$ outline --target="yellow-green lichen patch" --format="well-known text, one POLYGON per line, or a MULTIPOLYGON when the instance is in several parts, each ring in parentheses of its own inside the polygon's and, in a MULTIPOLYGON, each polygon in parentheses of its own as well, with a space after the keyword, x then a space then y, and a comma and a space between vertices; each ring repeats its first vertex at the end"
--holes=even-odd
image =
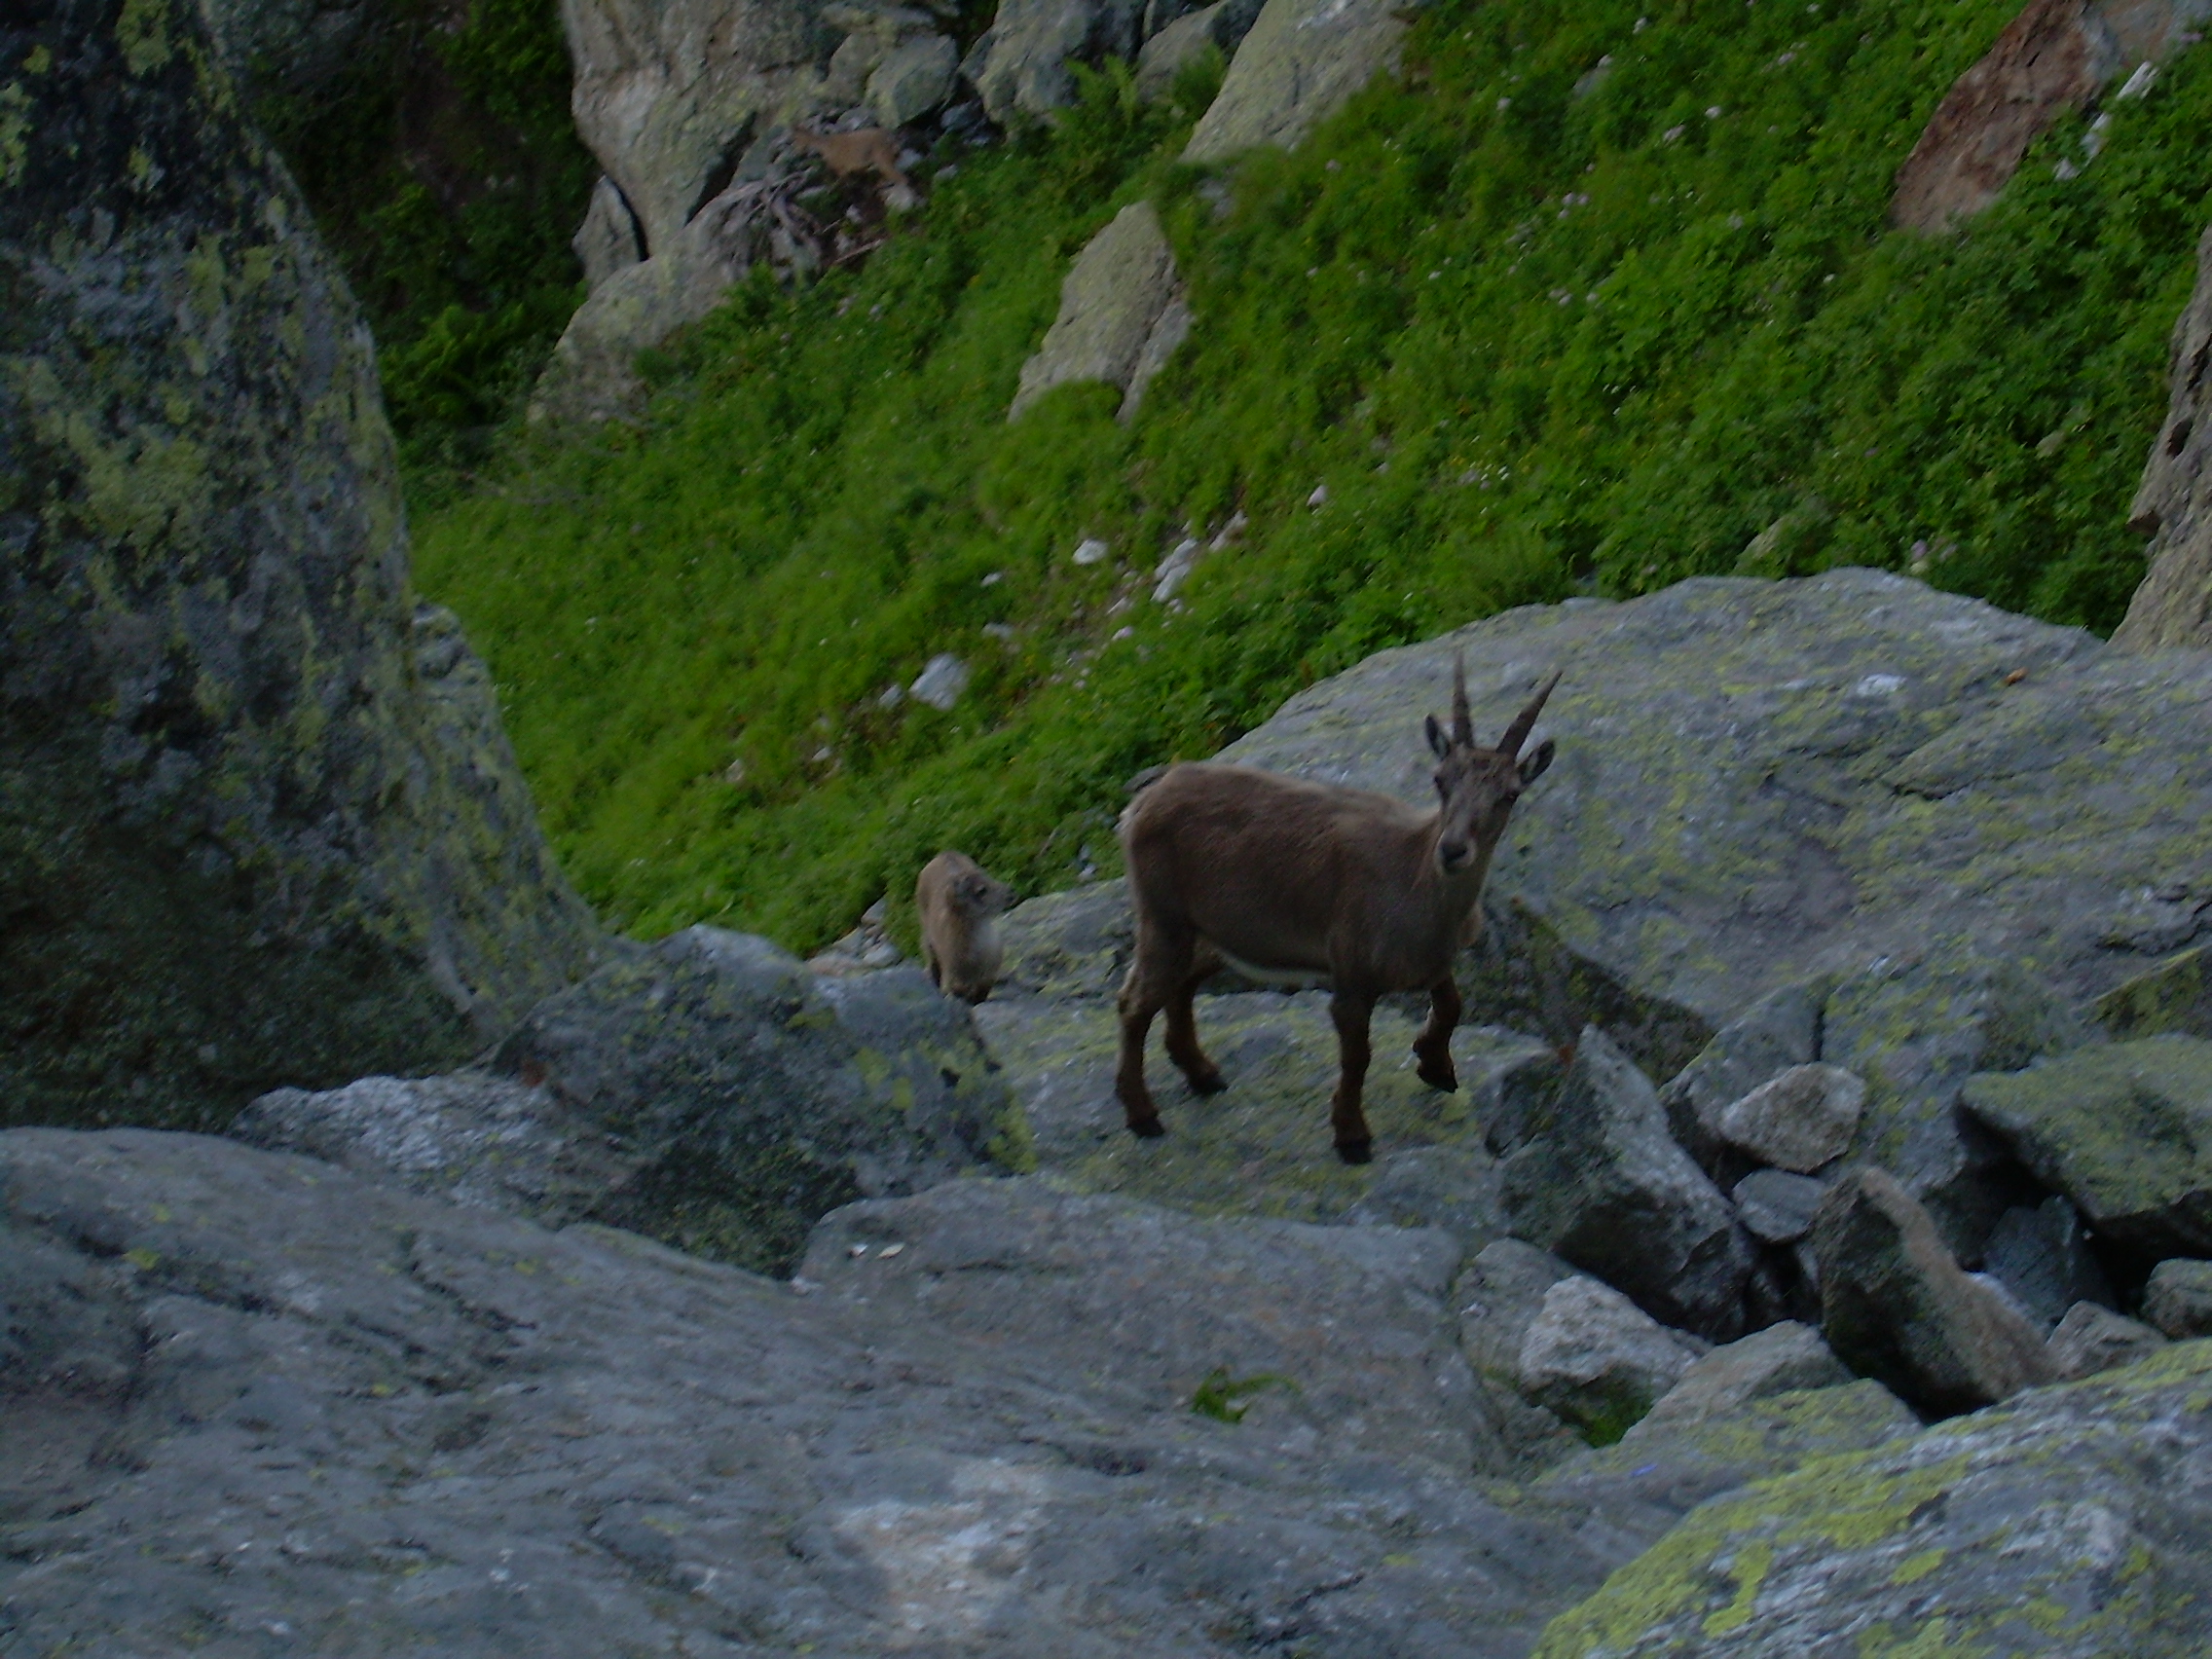
POLYGON ((142 76, 168 63, 173 52, 168 30, 169 19, 169 0, 125 0, 115 28, 117 39, 124 51, 125 61, 133 75, 142 76))

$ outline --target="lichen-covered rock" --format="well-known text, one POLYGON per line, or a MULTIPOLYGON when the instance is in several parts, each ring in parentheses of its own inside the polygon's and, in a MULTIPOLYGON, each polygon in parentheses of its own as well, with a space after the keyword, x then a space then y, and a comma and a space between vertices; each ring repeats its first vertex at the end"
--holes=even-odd
POLYGON ((1730 1414, 1751 1401, 1768 1395, 1849 1384, 1854 1379, 1815 1330, 1795 1321, 1784 1321, 1714 1349, 1695 1360, 1654 1405, 1644 1420, 1656 1424, 1697 1420, 1730 1414))
POLYGON ((2077 1011, 2206 936, 2212 916, 2212 655, 2130 653, 1891 574, 1843 569, 1795 582, 1698 579, 1622 604, 1584 600, 1507 612, 1423 644, 1382 653, 1298 695, 1222 757, 1424 800, 1430 789, 1419 720, 1438 706, 1463 650, 1478 731, 1496 732, 1549 671, 1565 673, 1535 735, 1556 738, 1560 759, 1521 803, 1490 874, 1484 940, 1461 961, 1471 1018, 1506 1020, 1566 1044, 1585 1019, 1600 1023, 1655 1076, 1672 1077, 1713 1035, 1764 996, 1812 979, 1825 983, 1816 1059, 1857 1072, 1869 1087, 1855 1155, 1898 1170, 1936 1212, 1956 1249, 1972 1251, 2009 1202, 1953 1123, 1958 1088, 1972 1072, 2019 1066, 2095 1034, 2077 1011))
POLYGON ((1596 1445, 1613 1442, 1678 1382, 1700 1351, 1693 1342, 1658 1323, 1618 1291, 1585 1275, 1575 1274, 1551 1284, 1525 1335, 1516 1363, 1515 1382, 1523 1393, 1579 1427, 1596 1445))
POLYGON ((2023 1072, 1976 1075, 1965 1088, 1965 1107, 2003 1138, 2039 1180, 2068 1197, 2090 1228, 2108 1241, 2150 1262, 2176 1255, 2212 1253, 2212 1043, 2180 1035, 2088 1048, 2023 1072))
MULTIPOLYGON (((1168 1134, 1155 1141, 1129 1136, 1114 1088, 1119 1028, 1111 998, 1039 998, 1002 981, 990 1000, 974 1010, 976 1024, 1028 1120, 1039 1165, 1085 1191, 1117 1193, 1212 1215, 1241 1213, 1303 1221, 1337 1220, 1362 1201, 1390 1168, 1390 1155, 1425 1147, 1459 1148, 1479 1156, 1482 1145, 1481 1084, 1495 1058, 1525 1053, 1527 1041, 1493 1029, 1462 1026, 1454 1036, 1453 1058, 1466 1086, 1454 1094, 1437 1091, 1418 1080, 1411 1046, 1419 1023, 1386 1005, 1376 1010, 1366 1106, 1381 1156, 1372 1165, 1345 1165, 1331 1152, 1328 1100, 1338 1073, 1336 1040, 1325 992, 1200 994, 1196 1009, 1199 1037, 1229 1081, 1225 1092, 1196 1100, 1176 1082, 1161 1094, 1168 1134)), ((1008 972, 1062 973, 1066 958, 1036 954, 1019 958, 1010 938, 1008 972)), ((1002 929, 1030 906, 1009 912, 1002 929)))
POLYGON ((1268 0, 1237 49, 1219 93, 1195 129, 1182 156, 1187 163, 1218 163, 1259 146, 1292 147, 1382 71, 1395 69, 1407 25, 1397 0, 1268 0))
POLYGON ((924 1296, 875 1298, 874 1278, 900 1269, 863 1213, 842 1235, 870 1248, 813 1295, 588 1224, 560 1231, 420 1197, 323 1163, 194 1135, 29 1129, 0 1135, 0 1284, 11 1317, 0 1325, 0 1484, 9 1504, 0 1577, 10 1645, 40 1653, 678 1655, 954 1653, 985 1659, 1221 1659, 1292 1641, 1316 1659, 1399 1653, 1518 1659, 1546 1618, 1589 1594, 1626 1552, 1585 1540, 1578 1510, 1533 1511, 1463 1466, 1376 1451, 1454 1438, 1422 1356, 1453 1365, 1435 1293, 1448 1243, 1366 1230, 1241 1229, 1076 1198, 1060 1234, 1044 1194, 993 1230, 1022 1254, 980 1261, 956 1237, 958 1183, 943 1198, 943 1227, 909 1246, 1024 1299, 1008 1308, 947 1276, 942 1321, 924 1296), (1345 1453, 1282 1387, 1215 1394, 1253 1407, 1240 1423, 1191 1410, 1208 1342, 1221 1365, 1272 1353, 1318 1393, 1369 1387, 1377 1409, 1345 1453), (1192 1351, 1147 1337, 1147 1298, 1165 1296, 1192 1351), (1137 1244, 1125 1281, 1091 1250, 1137 1244), (1215 1251, 1231 1274, 1207 1285, 1215 1251))
POLYGON ((1806 1175, 1836 1160, 1850 1147, 1861 1120, 1865 1093, 1863 1081, 1837 1066, 1810 1063, 1789 1068, 1721 1109, 1714 1125, 1720 1138, 1768 1166, 1806 1175))
POLYGON ((2091 1249, 2078 1213, 2063 1196, 2053 1195, 2038 1204, 2017 1206, 2005 1212, 1991 1233, 1983 1253, 1984 1271, 2001 1281, 2032 1318, 2046 1331, 2083 1301, 2111 1306, 2115 1293, 2091 1249))
POLYGON ((14 8, 0 22, 6 123, 35 139, 0 154, 0 1121, 217 1123, 261 1089, 455 1062, 589 963, 600 936, 546 854, 484 671, 449 615, 409 592, 402 500, 367 331, 282 166, 245 125, 197 7, 171 0, 14 8))
MULTIPOLYGON (((2123 1039, 2172 1033, 2212 1037, 2212 951, 2201 946, 2178 953, 2154 968, 2137 975, 2098 998, 2093 1006, 2097 1021, 2111 1036, 2123 1039)), ((2181 903, 2175 904, 2170 925, 2182 928, 2181 903)), ((2188 903, 2187 891, 2169 895, 2175 900, 2188 903)), ((2194 904, 2188 919, 2194 924, 2194 904)))
POLYGON ((1133 412, 1147 380, 1162 366, 1173 346, 1154 350, 1155 336, 1164 329, 1178 345, 1189 329, 1189 318, 1172 251, 1151 202, 1141 201, 1124 208, 1081 252, 1063 282, 1058 313, 1035 353, 1023 364, 1008 419, 1014 419, 1047 391, 1073 382, 1101 381, 1124 390, 1125 411, 1133 412))
POLYGON ((2212 1336, 2212 1262, 2195 1259, 2176 1258, 2160 1263, 2151 1273, 2143 1298, 2144 1317, 2164 1334, 2178 1340, 2212 1336))
POLYGON ((596 290, 612 276, 639 264, 645 258, 642 235, 636 219, 618 186, 604 174, 594 186, 584 219, 571 242, 582 270, 588 289, 596 290))
POLYGON ((2112 641, 2117 647, 2135 649, 2212 645, 2212 496, 2205 461, 2212 453, 2212 421, 2205 405, 2212 392, 2206 369, 2212 362, 2212 228, 2208 228, 2197 243, 2197 277, 2192 296, 2171 332, 2168 368, 2169 403, 2129 511, 2129 528, 2152 538, 2146 554, 2150 567, 2112 641))
POLYGON ((2086 1382, 2036 1391, 2004 1408, 1974 1414, 1863 1453, 1816 1459, 1793 1471, 1706 1503, 1582 1605, 1553 1622, 1535 1648, 1536 1659, 1712 1659, 1870 1650, 2191 1658, 2203 1650, 2202 1609, 2212 1598, 2212 1491, 2203 1474, 2212 1451, 2212 1419, 2201 1408, 2212 1374, 2212 1345, 2193 1343, 2086 1382))
POLYGON ((2036 138, 2066 113, 2086 103, 2110 83, 2147 63, 2157 63, 2194 42, 2205 12, 2198 0, 2031 0, 1980 59, 1961 76, 1936 107, 1913 151, 1899 169, 1891 210, 1893 223, 1925 232, 1941 232, 1983 210, 2000 193, 2036 138))
POLYGON ((311 95, 339 76, 378 31, 393 22, 396 9, 387 0, 205 0, 205 15, 229 75, 251 98, 277 92, 297 96, 311 95))
POLYGON ((2046 1349, 2054 1374, 2063 1381, 2075 1381, 2133 1363, 2163 1346, 2166 1340, 2158 1331, 2093 1302, 2077 1302, 2058 1322, 2046 1341, 2046 1349))
POLYGON ((893 47, 871 72, 866 83, 867 105, 878 123, 893 129, 914 121, 944 104, 953 90, 960 56, 956 44, 943 34, 919 34, 893 47))
POLYGON ((1969 1277, 1950 1255, 1927 1213, 1884 1170, 1862 1166, 1834 1183, 1815 1222, 1811 1244, 1818 1260, 1824 1333, 1836 1355, 1860 1374, 1872 1377, 1912 1402, 1936 1413, 1969 1411, 2006 1398, 2053 1375, 2039 1332, 1996 1294, 1969 1277))
POLYGON ((1743 1291, 1751 1267, 1750 1249, 1728 1202, 1667 1134, 1666 1116, 1648 1081, 1602 1031, 1586 1028, 1549 1116, 1502 1167, 1506 1212, 1516 1235, 1606 1280, 1668 1324, 1725 1341, 1743 1331, 1743 1291))
POLYGON ((787 1272, 817 1218, 841 1202, 913 1191, 962 1172, 1028 1166, 1026 1128, 961 1008, 939 995, 917 968, 819 979, 766 940, 698 926, 613 964, 531 1011, 497 1051, 493 1070, 416 1080, 372 1079, 320 1095, 282 1091, 254 1102, 233 1130, 255 1145, 320 1156, 358 1169, 393 1175, 414 1189, 512 1211, 553 1226, 589 1218, 756 1271, 787 1272))

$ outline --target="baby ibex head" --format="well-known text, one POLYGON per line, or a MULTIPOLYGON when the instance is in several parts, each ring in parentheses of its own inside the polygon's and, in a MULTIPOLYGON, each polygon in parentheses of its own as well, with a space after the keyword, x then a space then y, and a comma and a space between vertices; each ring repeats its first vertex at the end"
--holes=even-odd
POLYGON ((1548 738, 1524 757, 1519 753, 1560 677, 1556 671, 1515 719, 1495 749, 1486 749, 1475 742, 1465 684, 1463 657, 1456 657, 1451 728, 1448 732, 1433 715, 1426 719, 1426 739, 1439 760, 1433 779, 1442 805, 1436 844, 1438 864, 1448 876, 1482 867, 1503 833, 1509 815, 1522 791, 1550 765, 1556 749, 1548 738))
POLYGON ((978 868, 973 868, 958 877, 950 886, 949 895, 955 906, 966 916, 979 920, 998 916, 1008 908, 1012 901, 1012 889, 978 868))

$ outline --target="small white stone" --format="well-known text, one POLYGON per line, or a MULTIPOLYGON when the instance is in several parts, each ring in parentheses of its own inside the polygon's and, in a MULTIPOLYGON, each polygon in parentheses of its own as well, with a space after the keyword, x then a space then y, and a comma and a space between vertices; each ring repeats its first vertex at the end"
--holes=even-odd
POLYGON ((1103 539, 1092 537, 1084 539, 1073 552, 1073 562, 1080 567, 1093 566, 1102 562, 1109 557, 1111 549, 1109 543, 1103 539))
POLYGON ((960 658, 950 653, 940 653, 932 657, 907 690, 915 699, 942 712, 948 712, 955 706, 970 682, 970 671, 960 658))
POLYGON ((1316 486, 1308 498, 1307 503, 1309 508, 1318 508, 1326 503, 1329 498, 1329 490, 1325 482, 1316 486))
POLYGON ((891 1258, 903 1253, 905 1247, 904 1242, 894 1242, 883 1247, 879 1253, 879 1257, 883 1259, 891 1258))
POLYGON ((866 1244, 862 1242, 855 1242, 848 1246, 848 1253, 851 1258, 858 1259, 865 1257, 867 1250, 866 1244))

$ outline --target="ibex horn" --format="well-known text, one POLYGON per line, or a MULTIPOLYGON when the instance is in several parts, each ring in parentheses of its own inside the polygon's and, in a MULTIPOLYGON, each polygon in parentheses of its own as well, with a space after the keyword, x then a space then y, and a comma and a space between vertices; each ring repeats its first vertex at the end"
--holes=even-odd
POLYGON ((1456 744, 1472 746, 1475 742, 1465 682, 1463 653, 1456 653, 1453 701, 1452 706, 1453 737, 1456 744))
POLYGON ((1503 736, 1498 747, 1499 752, 1510 756, 1518 756, 1521 746, 1534 725, 1548 698, 1561 678, 1561 671, 1556 671, 1537 691, 1531 700, 1516 718, 1503 736))

